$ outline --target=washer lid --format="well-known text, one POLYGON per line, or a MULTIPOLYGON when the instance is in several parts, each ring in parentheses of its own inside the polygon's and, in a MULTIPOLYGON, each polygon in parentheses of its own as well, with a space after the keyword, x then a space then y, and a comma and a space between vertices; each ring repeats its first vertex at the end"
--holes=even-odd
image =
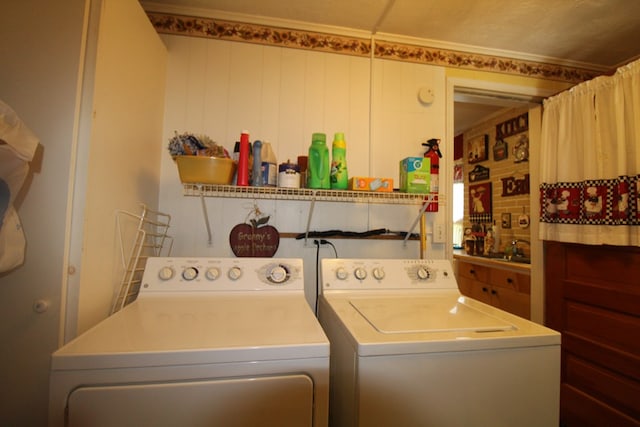
POLYGON ((333 329, 335 324, 342 324, 351 344, 360 356, 394 355, 484 350, 560 345, 560 334, 548 328, 464 296, 453 290, 440 290, 424 292, 335 292, 322 294, 320 302, 320 320, 328 331, 333 329))
POLYGON ((457 300, 452 300, 450 296, 408 297, 390 297, 383 300, 378 298, 362 299, 351 299, 351 305, 378 331, 385 334, 421 333, 472 331, 477 332, 501 331, 516 330, 516 326, 506 320, 498 318, 467 305, 463 304, 457 300))
POLYGON ((140 298, 59 349, 52 356, 52 366, 53 370, 161 366, 245 362, 329 357, 329 342, 302 293, 283 294, 254 292, 252 296, 242 295, 151 297, 140 298))

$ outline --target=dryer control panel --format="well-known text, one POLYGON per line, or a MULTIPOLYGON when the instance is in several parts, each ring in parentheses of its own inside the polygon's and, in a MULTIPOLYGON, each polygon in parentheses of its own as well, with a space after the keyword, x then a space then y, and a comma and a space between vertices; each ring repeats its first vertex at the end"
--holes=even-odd
POLYGON ((183 292, 249 291, 297 290, 304 291, 304 284, 303 263, 301 259, 253 258, 213 258, 169 257, 150 257, 147 261, 140 288, 140 293, 183 292))
POLYGON ((388 290, 399 289, 458 289, 451 263, 447 260, 383 259, 322 259, 322 281, 324 290, 354 290, 361 289, 365 290, 384 289, 388 290))

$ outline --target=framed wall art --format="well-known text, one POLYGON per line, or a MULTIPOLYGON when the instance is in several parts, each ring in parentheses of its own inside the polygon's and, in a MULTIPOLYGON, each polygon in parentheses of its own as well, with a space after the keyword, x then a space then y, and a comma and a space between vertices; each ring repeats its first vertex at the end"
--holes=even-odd
POLYGON ((476 137, 472 138, 468 141, 467 147, 468 153, 468 163, 472 164, 488 160, 488 140, 489 138, 487 134, 483 134, 476 137))
POLYGON ((472 222, 487 222, 492 220, 492 182, 486 182, 484 183, 469 185, 469 208, 470 218, 472 222))
POLYGON ((498 140, 494 145, 493 147, 494 161, 500 161, 506 159, 508 156, 508 143, 503 140, 498 140))

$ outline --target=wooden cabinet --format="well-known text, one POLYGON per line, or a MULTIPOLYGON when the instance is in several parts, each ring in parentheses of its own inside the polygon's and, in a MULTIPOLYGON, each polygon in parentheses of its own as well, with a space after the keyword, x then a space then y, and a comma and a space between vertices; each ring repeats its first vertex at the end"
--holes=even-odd
POLYGON ((545 291, 546 325, 562 333, 562 356, 560 414, 561 426, 571 427, 594 426, 640 426, 640 298, 640 248, 602 245, 582 245, 554 242, 545 242, 545 291))
POLYGON ((530 274, 496 266, 490 266, 465 260, 458 259, 458 286, 462 294, 525 318, 530 319, 530 274))

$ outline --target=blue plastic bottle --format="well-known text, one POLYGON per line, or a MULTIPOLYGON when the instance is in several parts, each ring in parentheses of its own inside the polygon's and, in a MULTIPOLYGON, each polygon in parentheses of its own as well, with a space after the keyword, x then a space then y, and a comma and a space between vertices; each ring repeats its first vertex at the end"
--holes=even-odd
POLYGON ((263 180, 262 167, 261 155, 262 143, 260 140, 256 140, 253 144, 253 156, 252 175, 251 173, 252 181, 251 186, 263 186, 264 184, 263 180))
POLYGON ((309 149, 308 170, 308 187, 314 189, 330 189, 330 172, 329 151, 326 142, 326 135, 323 133, 312 133, 312 142, 309 149))

